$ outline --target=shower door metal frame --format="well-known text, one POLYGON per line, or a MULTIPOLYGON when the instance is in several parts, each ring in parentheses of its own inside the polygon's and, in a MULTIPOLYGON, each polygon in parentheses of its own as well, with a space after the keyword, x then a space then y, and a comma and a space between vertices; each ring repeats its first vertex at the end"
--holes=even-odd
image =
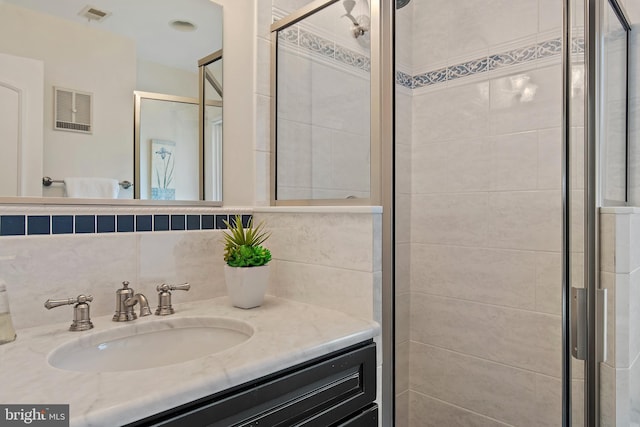
POLYGON ((624 11, 616 0, 584 0, 585 18, 585 80, 584 123, 585 129, 584 146, 584 283, 586 290, 586 312, 587 352, 584 371, 584 425, 590 427, 600 426, 600 371, 601 355, 607 350, 603 348, 604 340, 597 331, 602 330, 605 321, 598 306, 600 282, 599 255, 599 213, 602 201, 600 182, 601 171, 599 154, 600 106, 602 95, 602 19, 605 2, 609 3, 617 14, 624 11))

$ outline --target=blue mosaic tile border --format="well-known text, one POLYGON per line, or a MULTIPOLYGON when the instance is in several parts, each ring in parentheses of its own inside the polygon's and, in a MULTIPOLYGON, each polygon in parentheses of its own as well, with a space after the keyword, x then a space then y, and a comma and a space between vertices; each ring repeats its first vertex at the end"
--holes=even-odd
MULTIPOLYGON (((227 220, 233 225, 236 214, 139 214, 57 215, 0 215, 0 236, 51 235, 76 234, 127 233, 138 232, 169 231, 214 230, 227 229, 223 221, 227 220)), ((242 221, 245 227, 252 218, 252 214, 241 214, 242 221)))
MULTIPOLYGON (((562 51, 562 38, 555 38, 532 45, 506 51, 439 69, 429 71, 412 76, 400 71, 396 71, 396 84, 411 89, 415 89, 457 79, 516 65, 560 55, 562 51)), ((571 49, 574 54, 584 53, 584 38, 573 38, 571 45, 571 49)))
POLYGON ((278 32, 278 41, 297 46, 309 52, 323 57, 326 59, 370 73, 371 66, 371 62, 369 57, 337 44, 333 41, 319 36, 296 26, 292 26, 278 32))

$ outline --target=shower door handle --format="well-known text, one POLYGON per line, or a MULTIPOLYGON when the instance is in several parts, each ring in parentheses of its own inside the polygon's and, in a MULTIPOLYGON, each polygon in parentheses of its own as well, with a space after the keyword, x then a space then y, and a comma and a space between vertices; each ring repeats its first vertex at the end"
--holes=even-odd
POLYGON ((587 309, 586 300, 587 294, 585 288, 579 288, 571 287, 571 352, 574 358, 581 360, 586 360, 587 352, 587 309))
MULTIPOLYGON (((586 360, 588 349, 588 327, 587 290, 584 288, 578 288, 572 287, 571 292, 571 351, 574 358, 581 360, 586 360)), ((595 323, 595 332, 592 339, 596 340, 596 361, 605 363, 607 356, 607 289, 598 289, 596 292, 596 315, 595 323)))

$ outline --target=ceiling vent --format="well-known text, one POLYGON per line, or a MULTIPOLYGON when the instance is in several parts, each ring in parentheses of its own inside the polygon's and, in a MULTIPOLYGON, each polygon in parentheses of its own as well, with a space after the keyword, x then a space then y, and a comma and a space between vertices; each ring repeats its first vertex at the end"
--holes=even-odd
POLYGON ((87 19, 91 21, 101 22, 109 16, 111 15, 111 12, 105 11, 91 6, 87 6, 81 10, 78 15, 87 19))
POLYGON ((54 87, 54 129, 59 130, 77 132, 90 134, 92 131, 92 93, 81 92, 69 89, 54 87))

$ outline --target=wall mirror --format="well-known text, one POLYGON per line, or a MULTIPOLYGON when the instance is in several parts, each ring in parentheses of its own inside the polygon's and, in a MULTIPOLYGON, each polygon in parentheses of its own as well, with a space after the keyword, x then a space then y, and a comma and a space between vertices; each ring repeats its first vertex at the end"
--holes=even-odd
MULTIPOLYGON (((0 112, 0 131, 3 154, 0 159, 0 202, 19 202, 70 203, 65 194, 64 178, 73 177, 96 177, 109 178, 125 185, 119 185, 118 199, 160 200, 153 204, 195 203, 201 200, 221 202, 221 192, 212 190, 221 187, 221 172, 215 169, 220 164, 210 151, 202 148, 198 123, 201 88, 199 62, 222 48, 222 7, 208 0, 167 0, 160 2, 149 0, 96 0, 89 3, 82 0, 5 0, 0 2, 0 112), (144 98, 140 125, 144 130, 141 152, 134 157, 134 109, 138 98, 144 98), (43 177, 52 177, 53 184, 44 187, 43 177), (170 100, 195 100, 196 105, 170 100), (127 180, 134 185, 125 189, 127 180)), ((222 101, 218 105, 218 132, 221 128, 222 101)), ((110 200, 103 203, 133 203, 110 200)))
POLYGON ((275 202, 321 200, 325 203, 330 200, 341 203, 348 199, 354 203, 370 199, 372 182, 370 125, 371 119, 371 36, 369 2, 362 0, 352 0, 342 2, 328 1, 313 10, 302 9, 287 16, 272 25, 272 36, 275 62, 274 114, 275 188, 275 202))

